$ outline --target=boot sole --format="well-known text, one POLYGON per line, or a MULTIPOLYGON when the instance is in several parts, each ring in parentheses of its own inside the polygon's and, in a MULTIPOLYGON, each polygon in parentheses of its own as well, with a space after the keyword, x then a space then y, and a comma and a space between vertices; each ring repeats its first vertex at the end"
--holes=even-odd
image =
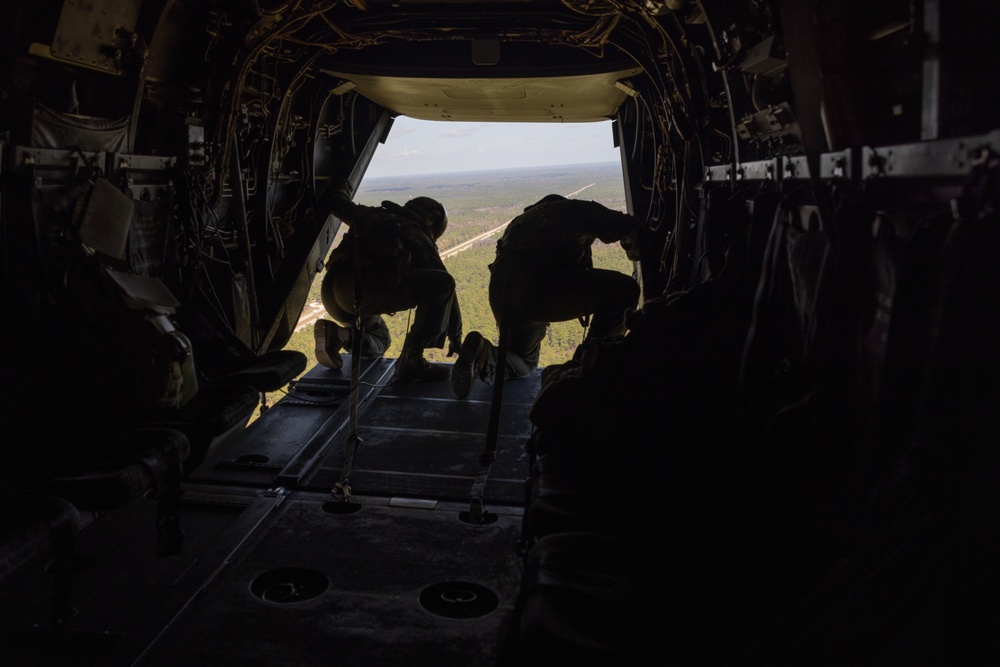
POLYGON ((463 399, 469 396, 477 378, 476 377, 475 361, 484 343, 482 335, 477 332, 472 332, 465 339, 451 373, 452 387, 457 398, 463 399))
POLYGON ((314 325, 315 355, 318 363, 328 368, 335 369, 341 369, 343 366, 343 359, 339 354, 335 355, 330 355, 327 351, 326 341, 330 335, 335 335, 335 331, 329 331, 329 324, 321 320, 314 325))

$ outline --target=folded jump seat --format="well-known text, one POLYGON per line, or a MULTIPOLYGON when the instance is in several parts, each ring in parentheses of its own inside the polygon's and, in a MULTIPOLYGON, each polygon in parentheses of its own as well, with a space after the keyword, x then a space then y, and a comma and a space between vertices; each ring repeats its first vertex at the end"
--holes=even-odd
POLYGON ((18 479, 9 481, 11 487, 22 493, 39 493, 64 499, 80 511, 103 512, 114 510, 142 497, 154 497, 158 504, 157 526, 157 556, 166 556, 178 552, 183 540, 179 516, 181 489, 182 464, 189 454, 189 442, 181 432, 159 428, 145 428, 119 433, 66 432, 33 449, 25 447, 17 454, 18 479))

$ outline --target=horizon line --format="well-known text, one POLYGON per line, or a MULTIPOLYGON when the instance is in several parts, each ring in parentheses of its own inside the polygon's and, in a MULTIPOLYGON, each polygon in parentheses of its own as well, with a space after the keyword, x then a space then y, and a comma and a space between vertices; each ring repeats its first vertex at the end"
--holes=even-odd
POLYGON ((564 163, 547 165, 529 165, 510 167, 499 167, 482 169, 454 170, 449 171, 427 172, 375 176, 366 174, 362 179, 362 182, 379 179, 390 178, 409 178, 425 176, 432 176, 466 174, 503 171, 514 171, 530 169, 562 168, 569 167, 582 167, 600 165, 618 165, 619 163, 614 160, 607 160, 607 161, 564 163))

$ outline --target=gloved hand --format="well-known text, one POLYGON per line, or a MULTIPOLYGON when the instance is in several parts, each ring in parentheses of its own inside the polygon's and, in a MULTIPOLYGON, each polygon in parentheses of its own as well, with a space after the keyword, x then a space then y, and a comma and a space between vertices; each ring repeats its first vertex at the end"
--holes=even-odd
POLYGON ((462 345, 462 339, 461 335, 449 338, 448 350, 445 357, 451 357, 460 353, 462 345))
POLYGON ((642 258, 641 254, 649 236, 649 232, 644 225, 641 225, 620 240, 620 245, 626 252, 629 259, 633 261, 638 261, 642 258))

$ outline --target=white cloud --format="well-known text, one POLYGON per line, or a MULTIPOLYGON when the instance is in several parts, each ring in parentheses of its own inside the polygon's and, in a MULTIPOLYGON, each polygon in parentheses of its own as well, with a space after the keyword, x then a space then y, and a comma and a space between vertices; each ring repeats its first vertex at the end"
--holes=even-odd
POLYGON ((428 151, 417 149, 403 148, 386 156, 389 160, 398 161, 413 159, 434 159, 442 157, 446 155, 445 151, 441 150, 436 150, 428 151))
POLYGON ((445 132, 440 135, 446 137, 459 137, 470 136, 476 132, 476 128, 452 128, 445 132))
POLYGON ((609 128, 610 122, 591 124, 562 124, 498 123, 484 124, 423 121, 399 118, 386 143, 377 149, 368 177, 409 174, 480 170, 485 169, 619 160, 620 156, 614 147, 609 128))
POLYGON ((408 148, 404 148, 388 156, 389 159, 397 161, 404 160, 414 157, 418 157, 423 155, 422 151, 416 150, 412 150, 408 148))

